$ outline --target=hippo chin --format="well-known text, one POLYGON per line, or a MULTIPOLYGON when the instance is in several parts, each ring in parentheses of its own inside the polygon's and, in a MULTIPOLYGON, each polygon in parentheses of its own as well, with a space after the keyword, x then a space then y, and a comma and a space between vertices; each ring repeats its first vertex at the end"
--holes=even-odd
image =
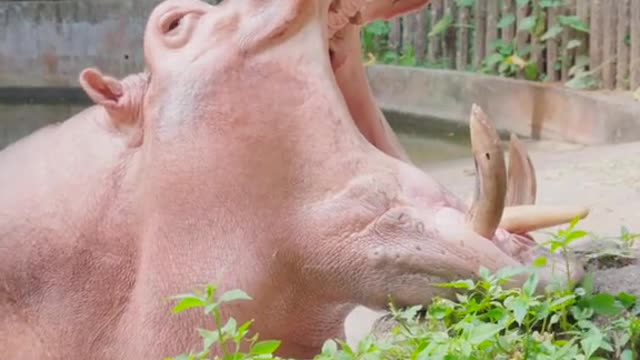
MULTIPOLYGON (((241 287, 255 300, 231 305, 224 314, 242 322, 255 319, 254 329, 265 339, 282 339, 281 357, 308 358, 319 352, 324 340, 344 336, 344 318, 357 304, 384 310, 390 295, 398 305, 420 304, 451 293, 433 284, 477 276, 481 266, 496 271, 506 266, 527 265, 539 252, 528 231, 567 222, 588 212, 581 208, 542 208, 534 205, 536 190, 535 174, 524 147, 513 137, 508 172, 494 127, 477 106, 471 113, 472 146, 477 168, 477 192, 470 208, 411 163, 373 100, 361 61, 358 27, 375 19, 389 18, 421 8, 428 0, 329 1, 325 0, 234 0, 213 6, 197 0, 173 0, 159 4, 150 16, 143 40, 147 71, 119 80, 91 68, 81 72, 80 83, 96 105, 62 123, 39 131, 0 152, 0 354, 9 359, 160 359, 202 346, 196 328, 214 326, 199 310, 172 315, 167 298, 207 283, 216 283, 222 291, 241 287)), ((551 281, 551 271, 541 271, 541 286, 551 281)), ((572 276, 578 280, 583 274, 577 265, 572 276)))

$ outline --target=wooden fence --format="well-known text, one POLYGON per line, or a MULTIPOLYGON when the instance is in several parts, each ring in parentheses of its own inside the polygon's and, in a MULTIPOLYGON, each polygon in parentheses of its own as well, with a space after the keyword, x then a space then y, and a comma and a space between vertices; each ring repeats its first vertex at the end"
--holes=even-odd
POLYGON ((481 70, 513 77, 554 82, 559 81, 568 82, 578 88, 592 88, 634 90, 640 87, 640 0, 431 0, 430 5, 423 11, 393 20, 383 37, 382 44, 387 50, 399 54, 414 53, 416 63, 462 70, 481 70))

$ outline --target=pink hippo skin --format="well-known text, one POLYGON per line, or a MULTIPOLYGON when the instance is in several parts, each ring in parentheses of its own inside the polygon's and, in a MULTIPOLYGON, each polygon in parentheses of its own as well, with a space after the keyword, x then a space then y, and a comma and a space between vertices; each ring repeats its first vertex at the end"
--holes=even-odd
MULTIPOLYGON (((363 72, 357 34, 360 25, 374 19, 388 18, 420 8, 426 1, 233 0, 214 6, 195 0, 173 0, 159 4, 151 14, 144 37, 146 72, 119 81, 90 68, 80 75, 81 84, 97 105, 58 125, 45 128, 5 149, 0 158, 0 355, 13 359, 159 359, 202 348, 196 329, 215 326, 200 310, 173 315, 167 297, 191 291, 207 283, 216 283, 222 291, 243 288, 255 300, 233 303, 224 312, 242 322, 255 318, 254 329, 264 339, 282 339, 281 357, 309 358, 318 353, 325 339, 344 336, 344 318, 358 303, 377 310, 386 308, 389 294, 399 306, 426 303, 435 296, 452 295, 434 283, 477 276, 481 265, 494 272, 506 266, 527 265, 539 251, 526 231, 565 222, 585 210, 534 207, 536 186, 534 170, 521 144, 514 137, 508 174, 495 131, 480 109, 474 106, 470 123, 478 176, 477 195, 470 208, 411 163, 375 104, 363 72)), ((543 286, 551 280, 550 270, 540 271, 543 286)))

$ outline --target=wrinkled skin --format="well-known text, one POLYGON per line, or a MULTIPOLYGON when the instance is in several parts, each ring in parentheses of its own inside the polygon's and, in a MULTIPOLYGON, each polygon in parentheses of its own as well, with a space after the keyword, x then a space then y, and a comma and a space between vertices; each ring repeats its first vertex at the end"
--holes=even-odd
MULTIPOLYGON (((165 298, 214 282, 223 290, 242 288, 255 300, 230 305, 224 313, 242 322, 255 318, 254 329, 265 339, 282 339, 281 356, 307 358, 317 354, 326 338, 342 337, 344 317, 358 304, 381 310, 387 306, 389 294, 398 305, 426 303, 435 295, 451 295, 434 283, 477 276, 480 265, 492 270, 528 263, 536 252, 527 231, 535 226, 515 216, 508 217, 518 234, 501 227, 494 232, 482 215, 504 207, 480 194, 473 211, 410 162, 373 100, 360 61, 357 25, 344 25, 343 17, 359 12, 354 24, 395 16, 422 7, 427 0, 377 1, 365 5, 343 0, 340 7, 325 0, 233 0, 215 7, 196 0, 174 0, 161 3, 150 16, 145 35, 146 72, 119 81, 90 68, 80 75, 81 84, 97 105, 59 125, 41 130, 0 152, 0 352, 8 359, 157 359, 200 348, 201 342, 195 329, 214 325, 197 310, 173 315, 165 298), (490 236, 478 235, 480 227, 490 236)), ((486 123, 471 119, 481 127, 479 139, 492 139, 486 123)), ((506 202, 512 205, 526 205, 524 200, 506 202)), ((545 271, 542 285, 551 279, 545 271)))

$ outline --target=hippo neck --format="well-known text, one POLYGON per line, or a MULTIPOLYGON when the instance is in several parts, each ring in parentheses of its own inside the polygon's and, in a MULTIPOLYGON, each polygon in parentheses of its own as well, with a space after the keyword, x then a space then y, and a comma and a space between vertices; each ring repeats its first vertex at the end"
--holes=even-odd
MULTIPOLYGON (((291 316, 305 318, 305 324, 324 320, 340 329, 322 329, 331 332, 341 331, 341 322, 350 306, 337 299, 331 315, 323 308, 323 315, 308 313, 324 300, 307 296, 297 287, 305 281, 296 275, 297 255, 290 242, 307 235, 312 243, 319 236, 308 219, 309 206, 343 189, 357 170, 356 164, 371 147, 358 132, 338 91, 332 81, 299 83, 282 79, 270 83, 268 89, 242 87, 234 90, 235 84, 245 84, 244 79, 228 79, 224 92, 215 95, 217 104, 202 105, 202 112, 178 113, 193 123, 177 135, 162 133, 146 141, 149 153, 145 160, 141 181, 144 185, 141 199, 143 226, 139 278, 135 296, 146 305, 156 304, 154 313, 143 314, 142 324, 149 318, 167 320, 170 313, 162 301, 164 297, 191 291, 200 284, 213 283, 219 285, 221 292, 233 288, 241 288, 260 301, 261 309, 243 309, 232 312, 241 324, 243 314, 263 314, 265 318, 256 320, 268 329, 260 332, 289 338, 300 349, 317 349, 325 332, 318 334, 318 344, 296 344, 295 334, 284 328, 291 316), (238 99, 259 101, 267 90, 274 94, 292 93, 291 84, 301 89, 301 96, 278 100, 278 96, 269 96, 274 102, 261 104, 236 104, 238 99), (273 293, 275 280, 283 283, 273 293), (265 308, 278 309, 264 313, 265 308)), ((301 331, 318 330, 317 324, 301 331)))

